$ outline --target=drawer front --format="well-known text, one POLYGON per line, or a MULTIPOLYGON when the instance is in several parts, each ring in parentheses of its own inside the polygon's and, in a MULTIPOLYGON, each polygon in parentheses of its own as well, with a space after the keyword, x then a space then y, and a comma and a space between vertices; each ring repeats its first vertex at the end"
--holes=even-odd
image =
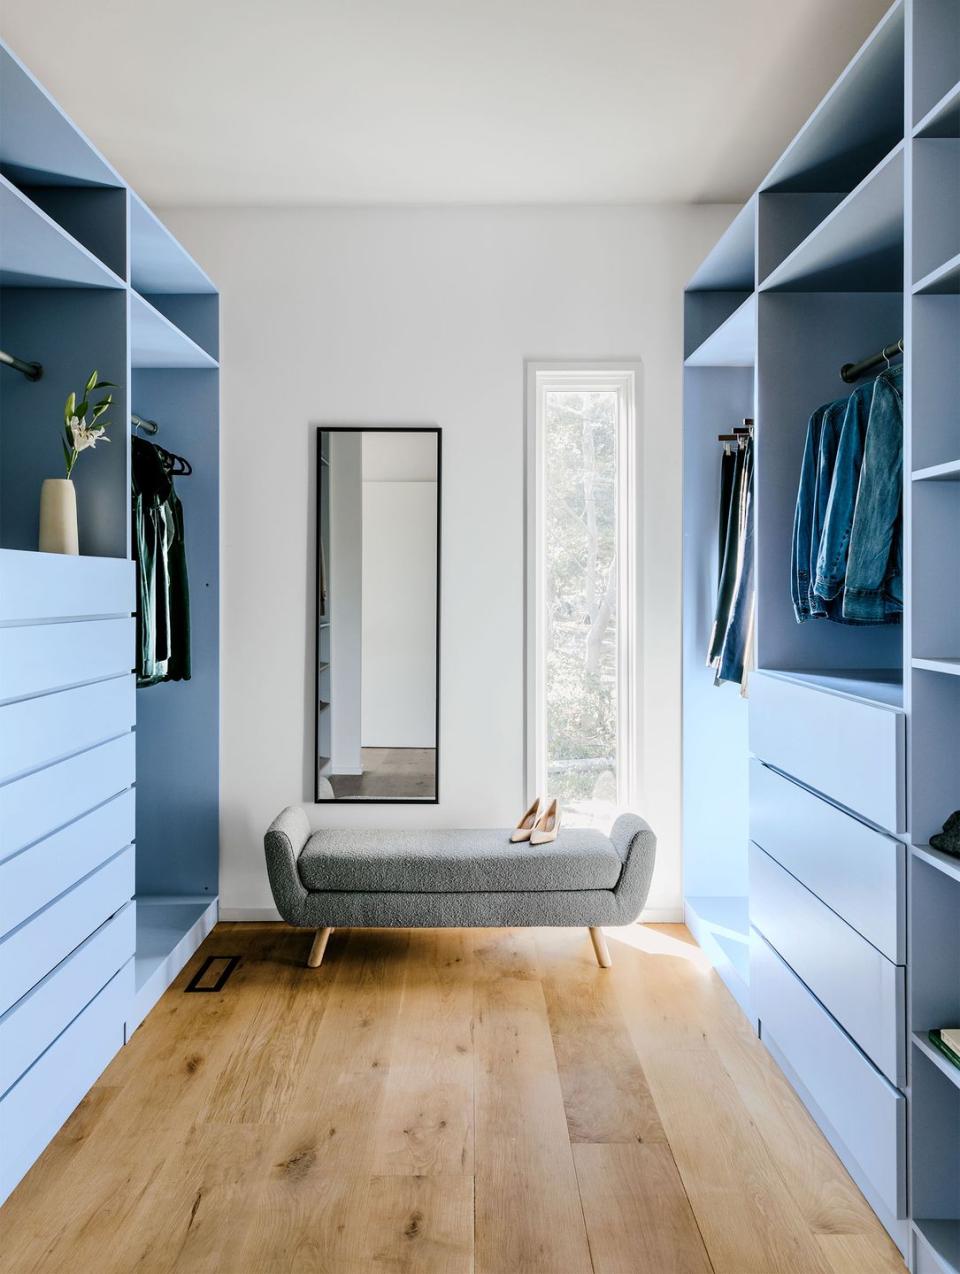
POLYGON ((779 957, 755 932, 751 941, 751 988, 761 1027, 761 1037, 781 1053, 894 1217, 901 1219, 906 1215, 905 1162, 906 1128, 905 1098, 874 1068, 779 957))
POLYGON ((130 901, 134 892, 134 851, 132 845, 0 941, 0 1012, 5 1012, 88 937, 95 930, 130 901))
POLYGON ((135 736, 130 732, 112 741, 0 787, 0 861, 67 824, 131 785, 135 778, 135 736))
POLYGON ((890 962, 839 917, 755 845, 750 847, 750 921, 858 1044, 895 1085, 905 1082, 905 969, 890 962))
POLYGON ((905 964, 905 904, 906 848, 900 842, 869 827, 753 759, 750 766, 750 837, 894 963, 905 964))
POLYGON ((0 622, 19 623, 41 620, 130 615, 135 611, 135 565, 131 560, 102 557, 77 557, 17 550, 0 550, 0 622))
POLYGON ((132 842, 135 835, 135 791, 131 788, 50 836, 0 863, 0 938, 132 842))
POLYGON ((98 929, 18 1003, 0 1018, 0 1093, 5 1092, 69 1025, 78 1014, 134 955, 136 942, 136 904, 131 902, 98 929))
POLYGON ((760 672, 752 678, 749 706, 750 750, 759 759, 796 778, 885 829, 897 833, 905 832, 904 715, 896 709, 867 703, 760 672))
POLYGON ((77 683, 130 673, 135 661, 135 621, 131 618, 108 619, 0 628, 0 700, 4 700, 44 693, 77 683), (77 651, 83 651, 82 662, 77 659, 77 651))
POLYGON ((0 781, 7 780, 93 746, 131 729, 135 721, 135 677, 127 676, 0 706, 0 781))
POLYGON ((124 1042, 124 1017, 133 992, 133 961, 129 961, 35 1063, 0 1100, 0 1141, 5 1149, 0 1161, 0 1203, 6 1198, 102 1072, 124 1042))

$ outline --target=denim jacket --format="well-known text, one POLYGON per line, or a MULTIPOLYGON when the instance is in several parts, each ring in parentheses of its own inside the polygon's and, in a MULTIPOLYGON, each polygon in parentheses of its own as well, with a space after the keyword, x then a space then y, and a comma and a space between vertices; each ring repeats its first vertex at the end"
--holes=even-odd
POLYGON ((902 415, 902 368, 896 368, 882 374, 876 381, 870 410, 861 472, 851 530, 843 599, 843 616, 849 619, 877 622, 889 621, 902 613, 903 605, 901 517, 903 420, 902 415))
POLYGON ((850 395, 844 417, 817 560, 814 592, 828 602, 841 597, 842 618, 859 623, 896 622, 902 607, 902 570, 897 566, 898 553, 891 549, 899 514, 902 452, 901 368, 892 368, 872 382, 860 386, 850 395), (852 539, 859 506, 860 512, 856 543, 852 539), (867 448, 868 434, 875 430, 876 437, 867 448))

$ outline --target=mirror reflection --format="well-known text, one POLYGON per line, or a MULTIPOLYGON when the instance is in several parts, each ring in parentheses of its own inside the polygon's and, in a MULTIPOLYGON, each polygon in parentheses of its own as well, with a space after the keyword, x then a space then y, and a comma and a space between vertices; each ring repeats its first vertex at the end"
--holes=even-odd
POLYGON ((438 766, 438 586, 440 429, 323 427, 318 430, 317 536, 316 731, 316 801, 436 802, 438 766))

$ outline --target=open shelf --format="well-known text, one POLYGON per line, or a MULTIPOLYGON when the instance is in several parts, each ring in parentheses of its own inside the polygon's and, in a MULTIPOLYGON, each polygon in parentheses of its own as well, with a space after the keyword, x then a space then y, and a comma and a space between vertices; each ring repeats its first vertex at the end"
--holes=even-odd
POLYGON ((8 48, 0 45, 0 119, 4 120, 0 138, 0 169, 19 184, 23 181, 36 185, 78 185, 108 187, 123 187, 122 179, 100 153, 60 109, 46 91, 8 48))
POLYGON ((947 1057, 928 1040, 926 1033, 919 1033, 915 1032, 912 1037, 914 1046, 920 1050, 946 1077, 951 1083, 960 1088, 960 1067, 951 1063, 947 1057))
POLYGON ((794 191, 849 191, 903 138, 904 28, 904 5, 898 2, 890 9, 762 183, 761 190, 794 191))
POLYGON ((687 292, 710 292, 753 291, 755 284, 755 232, 757 205, 753 198, 739 212, 705 259, 687 285, 687 292))
POLYGON ((138 896, 136 900, 137 916, 137 937, 135 959, 135 995, 127 1028, 129 1035, 148 1013, 216 924, 218 912, 217 898, 208 896, 138 896))
POLYGON ((913 667, 921 670, 952 675, 960 675, 960 659, 952 657, 948 658, 915 658, 911 661, 913 667))
POLYGON ((960 253, 958 253, 935 268, 913 285, 912 291, 916 295, 945 294, 960 293, 960 253))
POLYGON ((926 138, 960 138, 960 80, 944 94, 944 95, 914 128, 914 136, 926 138))
POLYGON ((846 196, 760 284, 761 290, 844 291, 899 291, 902 287, 903 257, 903 145, 902 141, 846 196))
POLYGON ((960 481, 960 460, 955 460, 913 471, 912 478, 913 482, 926 481, 960 481))
POLYGON ((913 845, 911 849, 912 854, 928 865, 941 872, 948 877, 960 883, 960 859, 928 845, 917 846, 913 845))
POLYGON ((124 288, 125 282, 8 180, 0 174, 0 285, 14 287, 63 287, 124 288))
POLYGON ((166 369, 217 368, 217 361, 149 302, 136 292, 130 292, 131 365, 134 369, 141 368, 166 369))
MULTIPOLYGON (((919 1243, 926 1245, 940 1263, 946 1274, 960 1274, 960 1221, 942 1220, 915 1220, 914 1225, 919 1243)), ((917 1267, 925 1273, 929 1271, 933 1274, 933 1268, 928 1264, 917 1267)))
POLYGON ((131 285, 140 294, 213 294, 217 291, 210 279, 148 207, 137 195, 130 192, 130 237, 131 285))
POLYGON ((756 355, 756 324, 757 302, 756 293, 751 293, 726 320, 719 325, 685 360, 685 365, 691 367, 753 367, 756 355))

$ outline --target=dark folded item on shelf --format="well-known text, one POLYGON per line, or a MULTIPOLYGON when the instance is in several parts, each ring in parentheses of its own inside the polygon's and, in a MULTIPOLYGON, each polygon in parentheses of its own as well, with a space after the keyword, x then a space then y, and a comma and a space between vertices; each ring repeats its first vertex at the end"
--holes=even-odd
POLYGON ((931 836, 930 843, 932 847, 946 853, 960 857, 960 810, 953 812, 948 818, 943 826, 942 832, 931 836))
POLYGON ((957 1053, 944 1038, 942 1030, 932 1030, 928 1032, 929 1042, 955 1066, 960 1068, 960 1054, 957 1053))

